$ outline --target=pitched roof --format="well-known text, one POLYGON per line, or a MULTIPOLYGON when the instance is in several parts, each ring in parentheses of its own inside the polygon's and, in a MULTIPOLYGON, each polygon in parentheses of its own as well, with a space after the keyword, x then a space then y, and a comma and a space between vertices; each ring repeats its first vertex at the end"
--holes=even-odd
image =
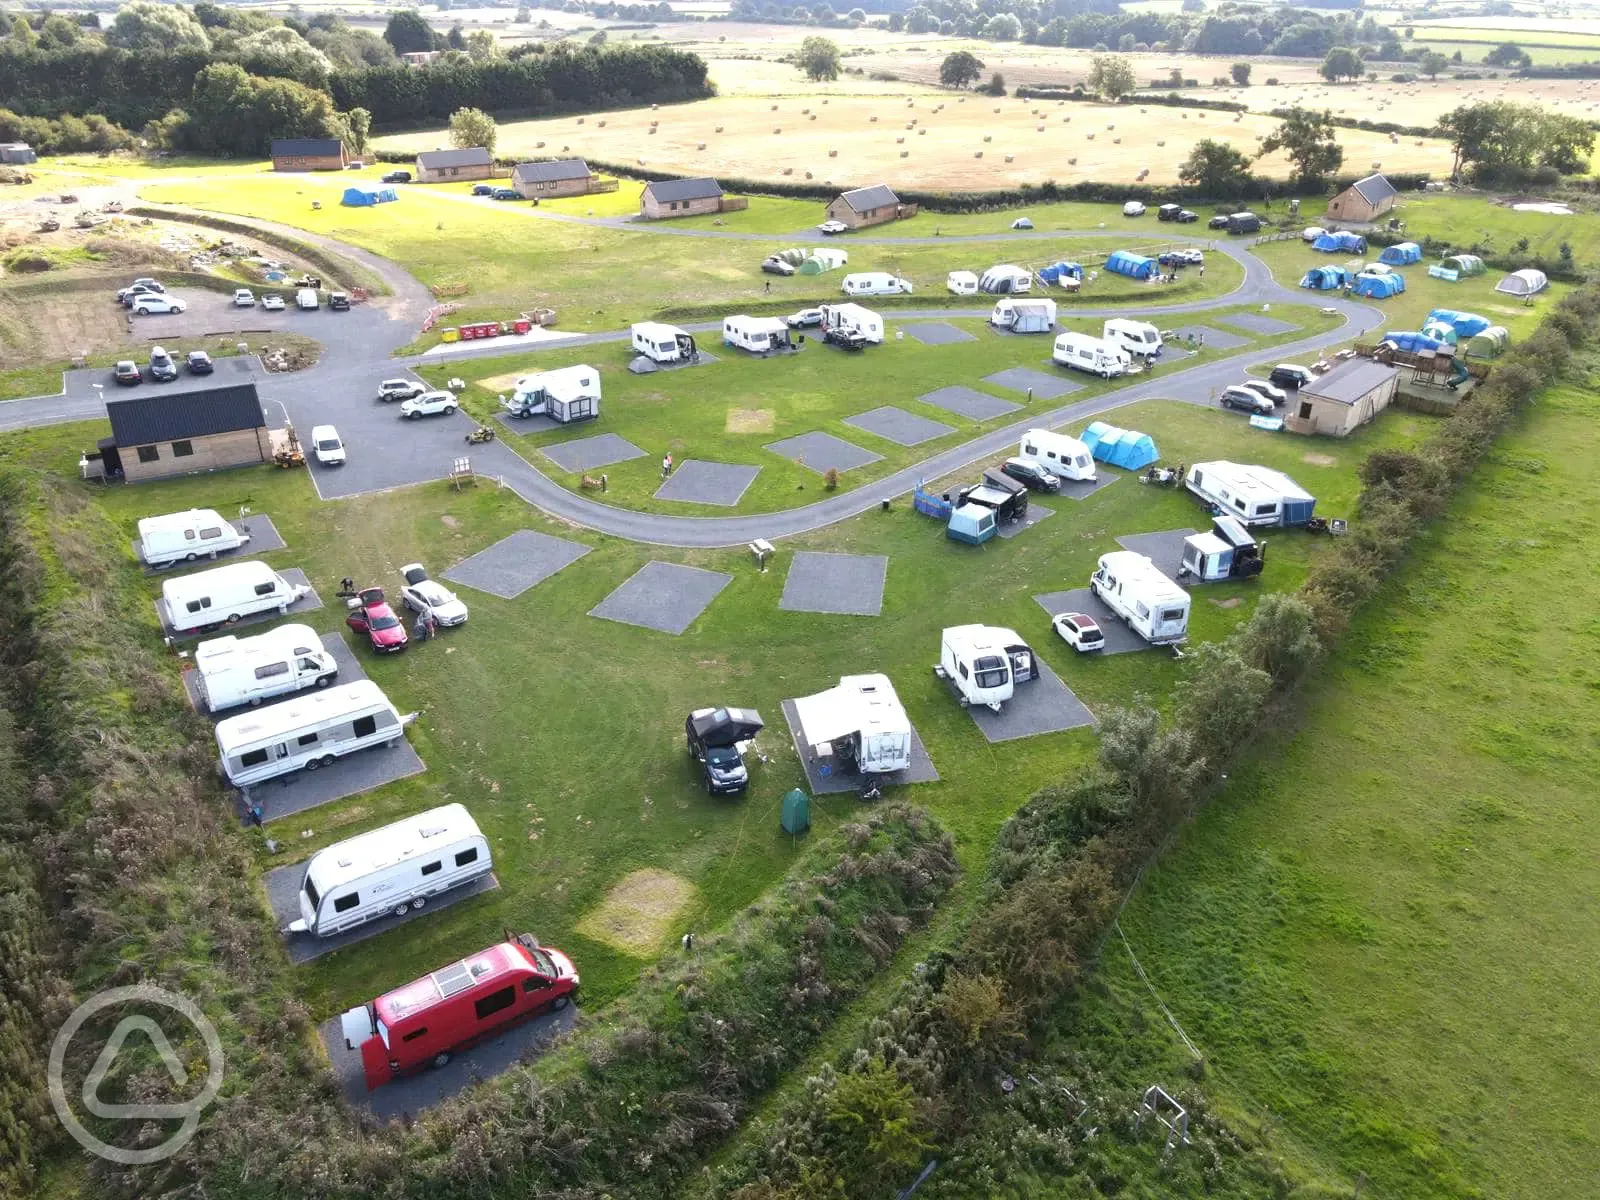
POLYGON ((123 447, 194 438, 263 427, 266 423, 255 385, 248 383, 199 389, 183 392, 160 392, 106 400, 116 446, 123 447))
POLYGON ((578 158, 556 160, 521 162, 514 167, 512 175, 514 182, 552 182, 587 178, 592 174, 585 160, 578 158))
POLYGON ((698 199, 717 198, 724 194, 721 186, 716 180, 708 177, 700 177, 651 182, 644 190, 660 202, 679 202, 698 199))
POLYGON ((1398 194, 1396 189, 1382 174, 1374 174, 1354 182, 1351 187, 1370 204, 1377 204, 1398 194))
POLYGON ((1300 388, 1300 394, 1334 402, 1351 405, 1396 374, 1396 368, 1360 357, 1351 359, 1300 388))
POLYGON ((493 161, 490 151, 483 147, 469 147, 469 148, 423 151, 417 155, 418 166, 422 169, 444 169, 474 166, 490 166, 493 161))
POLYGON ((841 197, 853 211, 860 213, 888 206, 895 206, 899 204, 897 195, 884 183, 843 192, 841 197))
POLYGON ((337 138, 274 138, 271 143, 271 154, 272 158, 285 157, 332 157, 341 155, 341 141, 337 138))

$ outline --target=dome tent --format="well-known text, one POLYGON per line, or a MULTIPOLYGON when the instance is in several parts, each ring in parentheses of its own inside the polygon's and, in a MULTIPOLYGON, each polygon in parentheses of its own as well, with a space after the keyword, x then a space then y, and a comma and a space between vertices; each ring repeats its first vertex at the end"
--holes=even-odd
POLYGON ((1396 266, 1419 262, 1422 257, 1422 251, 1420 245, 1414 242, 1404 242, 1384 248, 1380 256, 1380 262, 1396 266))
POLYGON ((379 204, 398 200, 398 194, 395 187, 363 185, 346 188, 341 201, 342 205, 356 207, 374 206, 379 204))
POLYGON ((1480 358, 1496 358, 1509 346, 1510 338, 1508 330, 1502 326, 1491 326, 1470 337, 1463 351, 1466 356, 1480 358))
POLYGON ((1456 272, 1461 278, 1486 273, 1486 265, 1481 257, 1472 254, 1462 253, 1445 257, 1441 262, 1440 266, 1448 270, 1456 272))
POLYGON ((1149 279, 1156 273, 1157 264, 1155 259, 1123 250, 1116 250, 1108 258, 1104 268, 1109 272, 1137 279, 1149 279))
POLYGON ((1548 279, 1544 272, 1529 267, 1509 273, 1495 287, 1495 292, 1521 297, 1531 297, 1544 289, 1548 284, 1548 279))
POLYGON ((1405 278, 1397 273, 1383 274, 1364 273, 1357 276, 1352 287, 1353 295, 1378 299, 1383 299, 1405 292, 1405 278))
POLYGON ((1459 340, 1459 336, 1452 325, 1436 319, 1424 320, 1421 331, 1422 335, 1427 338, 1444 345, 1456 345, 1459 340))
POLYGON ((1091 422, 1080 437, 1096 460, 1129 470, 1136 470, 1158 460, 1159 454, 1153 441, 1148 435, 1137 431, 1122 429, 1103 422, 1091 422))
POLYGON ((1382 342, 1393 344, 1399 350, 1409 353, 1424 353, 1431 354, 1448 348, 1446 343, 1428 336, 1424 333, 1409 331, 1396 331, 1383 334, 1382 342))
POLYGON ((1336 266, 1315 267, 1307 272, 1300 282, 1300 287, 1316 290, 1336 290, 1342 288, 1348 280, 1348 275, 1344 268, 1336 266))
POLYGON ((1365 254, 1367 249, 1366 239, 1361 235, 1348 232, 1325 233, 1316 239, 1313 245, 1313 249, 1324 252, 1365 254))

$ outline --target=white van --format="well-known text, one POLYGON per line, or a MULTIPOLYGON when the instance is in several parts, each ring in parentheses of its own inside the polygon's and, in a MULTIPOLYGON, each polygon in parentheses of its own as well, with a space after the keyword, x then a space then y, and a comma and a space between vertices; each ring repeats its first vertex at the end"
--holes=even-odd
POLYGON ((174 631, 181 632, 234 623, 244 617, 274 610, 283 615, 291 605, 309 592, 309 586, 291 584, 268 565, 258 560, 231 564, 166 581, 163 586, 163 604, 168 623, 174 631))
POLYGON ((1058 336, 1054 344, 1052 359, 1058 364, 1108 378, 1125 374, 1130 366, 1130 357, 1112 342, 1086 334, 1067 332, 1058 336))
POLYGON ((343 465, 347 459, 345 447, 334 425, 315 425, 311 434, 313 449, 317 461, 323 465, 343 465))
POLYGON ((139 554, 145 564, 154 567, 167 565, 179 561, 193 561, 203 555, 214 558, 218 553, 239 548, 250 540, 250 535, 237 530, 214 510, 192 510, 140 519, 137 524, 139 554))
POLYGON ((670 363, 682 361, 694 362, 697 353, 694 338, 679 327, 657 322, 640 322, 631 325, 631 340, 634 351, 657 363, 670 363))
POLYGON ((947 290, 953 295, 977 295, 979 288, 979 276, 973 272, 965 270, 951 271, 947 276, 947 290))
POLYGON ((1162 352, 1163 342, 1159 331, 1155 325, 1121 318, 1113 318, 1105 321, 1103 328, 1103 340, 1110 342, 1131 355, 1152 359, 1162 352))
POLYGON ((1149 558, 1131 551, 1117 551, 1101 556, 1090 580, 1091 593, 1126 622, 1130 629, 1154 645, 1175 644, 1186 640, 1191 601, 1189 594, 1161 572, 1149 558))
POLYGON ((488 874, 493 868, 489 843, 463 805, 455 803, 436 808, 332 845, 314 855, 308 863, 299 896, 300 918, 287 926, 284 932, 331 936, 385 915, 403 916, 435 897, 488 874))
POLYGON ((842 292, 848 296, 868 296, 912 294, 913 286, 910 281, 884 272, 866 272, 846 275, 842 281, 842 292))
POLYGON ((727 317, 723 323, 723 344, 744 349, 753 353, 763 354, 791 347, 790 330, 786 322, 779 318, 767 317, 753 317, 743 314, 727 317))
POLYGON ((331 764, 338 758, 376 745, 397 745, 415 713, 402 717, 375 682, 362 680, 222 720, 215 731, 222 773, 235 786, 243 787, 303 769, 314 770, 331 764))
POLYGON ((1087 445, 1077 438, 1036 427, 1025 432, 1019 447, 1019 456, 1034 462, 1058 477, 1065 480, 1092 481, 1096 479, 1095 461, 1087 445))
POLYGON ((215 712, 246 703, 254 707, 273 697, 308 688, 324 688, 335 680, 339 666, 309 625, 287 624, 253 637, 239 638, 231 635, 200 642, 194 653, 198 692, 208 711, 215 712))
POLYGON ((319 308, 320 300, 317 290, 306 287, 298 290, 296 294, 296 307, 301 310, 315 310, 319 308))

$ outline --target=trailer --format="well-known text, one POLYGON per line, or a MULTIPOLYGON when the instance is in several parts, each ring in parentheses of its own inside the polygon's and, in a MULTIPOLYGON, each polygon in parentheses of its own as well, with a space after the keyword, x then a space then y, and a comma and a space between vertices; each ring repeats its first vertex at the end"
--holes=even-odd
POLYGON ((950 684, 961 706, 981 704, 996 712, 1013 696, 1015 684, 1038 678, 1038 665, 1033 651, 1014 630, 974 624, 945 628, 941 638, 940 660, 933 670, 936 676, 950 684))
POLYGON ((245 617, 274 610, 284 615, 291 605, 309 592, 309 586, 291 584, 268 565, 258 560, 231 564, 168 580, 163 585, 162 603, 169 626, 178 633, 233 624, 245 617))
POLYGON ((910 281, 886 272, 862 272, 847 275, 842 279, 841 290, 846 296, 873 296, 911 294, 914 289, 910 281))
POLYGON ((1025 432, 1019 446, 1019 456, 1035 462, 1063 480, 1094 481, 1096 477, 1095 461, 1089 447, 1079 439, 1049 430, 1035 428, 1025 432))
POLYGON ((146 566, 158 567, 180 561, 193 561, 202 556, 214 558, 219 553, 239 548, 250 540, 249 532, 240 532, 214 510, 191 509, 187 511, 139 519, 137 525, 139 553, 146 566))
POLYGON ((305 624, 293 623, 277 627, 262 634, 242 639, 231 635, 201 642, 194 652, 197 691, 205 707, 213 713, 243 704, 258 706, 268 699, 309 688, 325 688, 336 679, 340 667, 312 629, 305 624))
POLYGON ((1069 331, 1057 336, 1053 347, 1052 358, 1055 363, 1107 378, 1123 375, 1128 372, 1131 364, 1129 355, 1113 342, 1085 334, 1069 331))
POLYGON ((762 355, 793 348, 790 328, 782 319, 770 317, 753 317, 741 314, 725 318, 722 331, 724 344, 762 355))
POLYGON ((542 415, 562 424, 597 418, 600 412, 601 390, 599 371, 585 363, 517 378, 512 393, 501 405, 512 418, 523 418, 542 415))
POLYGON ((1265 567, 1265 543, 1258 543, 1241 522, 1227 514, 1213 518, 1211 531, 1199 533, 1185 538, 1180 560, 1179 579, 1192 576, 1197 582, 1211 582, 1233 578, 1240 579, 1257 577, 1265 567))
POLYGON ((697 361, 698 353, 694 338, 684 330, 675 326, 658 322, 641 322, 631 325, 631 343, 635 352, 658 364, 697 361))
POLYGON ((361 680, 218 722, 215 733, 222 773, 235 786, 244 787, 302 769, 313 770, 333 764, 337 758, 379 745, 396 746, 416 714, 401 715, 375 682, 361 680))
POLYGON ((979 277, 973 272, 966 270, 958 270, 950 272, 947 276, 947 289, 951 294, 964 296, 977 294, 979 290, 979 277))
POLYGON ((1208 505, 1239 520, 1245 525, 1303 526, 1312 518, 1316 500, 1288 476, 1271 468, 1220 461, 1195 463, 1188 470, 1184 486, 1208 505))
POLYGON ((1153 645, 1177 644, 1186 640, 1191 601, 1189 594, 1161 572, 1149 558, 1131 551, 1117 551, 1101 556, 1090 580, 1090 591, 1133 631, 1153 645))
POLYGON ((793 703, 811 757, 836 762, 843 768, 865 774, 886 774, 909 768, 911 760, 911 724, 889 678, 882 674, 842 676, 837 686, 812 696, 797 698, 793 703))

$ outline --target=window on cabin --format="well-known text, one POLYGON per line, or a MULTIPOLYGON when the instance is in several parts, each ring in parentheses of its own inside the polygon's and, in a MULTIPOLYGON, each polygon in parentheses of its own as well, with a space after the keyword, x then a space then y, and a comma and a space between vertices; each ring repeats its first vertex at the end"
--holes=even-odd
POLYGON ((171 443, 172 454, 176 457, 184 457, 193 455, 193 449, 191 440, 180 440, 171 443))
POLYGON ((153 463, 159 461, 159 453, 156 445, 138 447, 137 451, 138 461, 141 463, 153 463))

